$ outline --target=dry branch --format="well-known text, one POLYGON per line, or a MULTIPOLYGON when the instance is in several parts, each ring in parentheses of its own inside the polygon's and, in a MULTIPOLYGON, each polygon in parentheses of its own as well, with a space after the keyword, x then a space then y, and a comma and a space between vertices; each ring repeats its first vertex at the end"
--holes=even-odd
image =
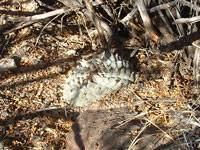
POLYGON ((173 24, 177 24, 190 23, 195 23, 200 21, 200 16, 194 16, 196 17, 188 18, 182 18, 176 19, 173 23, 173 24))
MULTIPOLYGON (((179 31, 180 36, 186 35, 185 34, 184 28, 182 24, 177 24, 177 26, 176 24, 177 28, 179 31)), ((176 10, 176 16, 177 18, 181 18, 181 14, 179 12, 178 7, 180 9, 179 5, 175 8, 176 10)), ((173 16, 173 18, 174 18, 174 17, 173 16)))
POLYGON ((95 13, 92 3, 87 0, 84 0, 87 10, 88 10, 87 13, 83 13, 93 21, 95 26, 97 29, 101 39, 101 42, 105 44, 106 42, 106 41, 104 34, 104 30, 110 38, 112 35, 112 31, 107 23, 97 16, 95 13))
POLYGON ((137 12, 138 8, 135 6, 130 13, 127 14, 120 22, 124 24, 133 18, 134 14, 137 12))
MULTIPOLYGON (((82 10, 84 14, 89 20, 93 21, 95 26, 97 29, 101 39, 101 41, 105 41, 104 32, 105 31, 110 38, 112 35, 112 31, 108 24, 96 15, 91 1, 90 3, 88 0, 84 0, 84 2, 86 6, 87 10, 82 10)), ((84 8, 84 7, 81 3, 76 0, 58 0, 66 6, 69 7, 84 8)))
POLYGON ((199 7, 196 5, 189 2, 185 0, 177 0, 167 3, 159 5, 154 7, 149 10, 151 13, 157 11, 158 10, 167 9, 178 4, 178 3, 184 6, 190 7, 192 9, 196 11, 200 11, 200 7, 199 7))
POLYGON ((0 29, 0 33, 2 34, 6 34, 11 32, 22 28, 33 24, 34 23, 38 22, 38 20, 46 19, 47 18, 57 15, 64 13, 67 11, 66 8, 63 8, 59 9, 52 11, 42 14, 32 16, 24 17, 15 18, 14 20, 14 18, 10 18, 10 20, 11 20, 15 22, 16 22, 16 23, 9 25, 7 24, 1 27, 0 29))
MULTIPOLYGON (((112 12, 110 8, 106 5, 102 5, 101 7, 105 10, 108 15, 114 20, 114 17, 112 12)), ((96 1, 99 5, 103 4, 103 1, 101 0, 96 0, 96 1)))
POLYGON ((169 32, 173 35, 174 35, 174 33, 170 25, 168 20, 166 19, 168 18, 165 18, 162 12, 163 11, 158 10, 158 13, 163 22, 167 28, 169 32))
POLYGON ((46 18, 61 14, 66 12, 66 8, 63 8, 59 9, 52 11, 42 14, 32 16, 24 17, 20 17, 15 20, 17 21, 33 21, 37 20, 46 19, 46 18))
POLYGON ((200 31, 196 31, 198 32, 191 33, 190 35, 185 35, 187 36, 182 37, 178 40, 170 43, 166 45, 161 45, 159 48, 160 52, 164 53, 168 53, 173 51, 174 50, 180 50, 186 46, 189 46, 190 45, 195 41, 199 39, 200 39, 200 31))
POLYGON ((145 6, 143 0, 137 0, 136 3, 137 6, 140 13, 141 17, 143 21, 146 32, 147 35, 151 37, 151 39, 155 41, 156 43, 158 40, 158 36, 152 25, 150 18, 148 14, 145 6))
MULTIPOLYGON (((194 83, 196 87, 196 92, 200 93, 199 92, 200 88, 200 50, 199 46, 196 46, 196 44, 193 43, 193 45, 195 45, 196 49, 195 47, 195 52, 193 62, 194 68, 193 69, 194 83)), ((199 44, 199 41, 196 42, 199 44)))

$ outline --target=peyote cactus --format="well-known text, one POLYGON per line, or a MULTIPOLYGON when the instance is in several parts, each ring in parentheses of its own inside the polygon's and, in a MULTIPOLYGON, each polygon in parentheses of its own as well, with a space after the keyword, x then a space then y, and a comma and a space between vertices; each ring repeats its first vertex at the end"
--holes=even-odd
POLYGON ((110 93, 117 90, 135 80, 135 73, 133 70, 133 65, 128 61, 124 60, 117 54, 111 54, 107 52, 103 52, 102 56, 94 56, 92 59, 85 61, 80 62, 72 71, 72 73, 66 80, 66 84, 65 82, 63 93, 63 97, 67 102, 68 103, 73 105, 74 106, 86 106, 90 104, 95 100, 99 99, 100 98, 107 93, 110 93))

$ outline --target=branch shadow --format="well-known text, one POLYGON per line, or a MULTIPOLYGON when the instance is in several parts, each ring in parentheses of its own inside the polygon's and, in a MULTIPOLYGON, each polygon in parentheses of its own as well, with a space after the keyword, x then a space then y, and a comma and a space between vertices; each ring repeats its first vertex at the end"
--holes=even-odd
MULTIPOLYGON (((138 131, 143 128, 144 124, 138 119, 134 119, 123 125, 121 124, 127 119, 134 117, 134 113, 127 111, 129 109, 124 107, 119 109, 111 109, 92 111, 87 111, 81 114, 76 120, 72 128, 73 130, 69 132, 66 141, 67 147, 71 150, 85 150, 83 149, 92 150, 98 150, 96 149, 106 150, 117 149, 122 150, 127 149, 136 135, 130 134, 130 133, 138 131)), ((150 150, 148 142, 152 144, 156 138, 156 134, 162 132, 153 126, 146 129, 140 136, 142 140, 137 144, 137 148, 141 149, 150 150)))
MULTIPOLYGON (((32 66, 22 67, 21 68, 19 67, 15 69, 10 73, 14 74, 21 74, 31 72, 36 72, 40 70, 42 70, 55 65, 59 65, 64 63, 65 61, 65 63, 70 60, 68 59, 60 58, 62 59, 58 59, 52 62, 46 63, 42 65, 39 63, 35 65, 32 66)), ((30 83, 34 81, 40 81, 46 79, 54 78, 60 74, 54 73, 49 73, 48 76, 41 76, 37 78, 33 79, 28 79, 30 80, 23 81, 12 83, 9 85, 2 85, 0 88, 2 90, 6 89, 7 88, 15 88, 20 85, 24 85, 30 83)), ((62 74, 67 72, 64 70, 63 69, 62 71, 58 73, 62 74)), ((77 61, 75 60, 77 59, 73 60, 73 61, 77 61)))
POLYGON ((29 16, 36 15, 36 13, 31 12, 17 11, 10 11, 4 10, 0 10, 0 14, 8 15, 12 15, 23 16, 29 16))
POLYGON ((175 141, 172 141, 172 140, 167 143, 163 144, 162 144, 153 150, 177 150, 179 146, 179 148, 196 150, 200 149, 198 147, 199 143, 198 138, 200 137, 196 134, 194 133, 198 133, 200 129, 200 128, 196 127, 195 129, 191 130, 186 133, 185 132, 185 136, 182 134, 177 135, 175 141), (189 141, 184 141, 187 140, 189 141), (194 140, 191 140, 192 139, 194 140))
MULTIPOLYGON (((72 112, 71 109, 61 108, 57 108, 51 109, 47 109, 49 108, 38 111, 31 111, 23 114, 22 112, 21 114, 21 110, 17 110, 15 113, 18 115, 11 117, 9 117, 5 120, 0 120, 1 131, 0 132, 0 142, 4 142, 3 143, 5 147, 11 147, 9 146, 16 147, 12 141, 15 140, 19 140, 17 141, 24 140, 24 139, 19 138, 20 137, 23 137, 22 133, 20 131, 19 136, 18 138, 17 136, 11 137, 13 136, 6 136, 6 132, 9 132, 10 128, 10 126, 17 127, 17 125, 20 121, 33 120, 36 118, 38 118, 42 120, 42 117, 46 117, 51 118, 55 121, 61 119, 74 121, 76 117, 80 114, 76 112, 72 112), (67 111, 67 115, 66 117, 66 113, 67 111)), ((45 122, 41 122, 42 126, 44 123, 45 122)), ((25 139, 26 140, 28 140, 29 139, 25 139)))
MULTIPOLYGON (((71 150, 96 150, 98 149, 103 150, 107 150, 116 149, 121 150, 128 149, 134 139, 137 138, 133 149, 138 150, 143 150, 141 149, 150 150, 173 150, 186 146, 182 145, 185 141, 179 141, 179 139, 184 139, 182 133, 178 134, 173 140, 165 136, 167 135, 160 130, 161 129, 165 131, 167 127, 159 126, 159 129, 152 125, 147 127, 143 131, 144 125, 140 119, 134 119, 129 122, 122 125, 123 121, 124 121, 128 118, 134 117, 134 113, 126 112, 127 108, 120 108, 120 109, 89 111, 89 110, 80 114, 73 126, 66 139, 67 147, 71 150), (142 129, 142 132, 138 138, 137 136, 142 129), (116 114, 114 113, 119 112, 116 114)), ((197 148, 198 143, 193 142, 191 145, 194 149, 197 148)), ((198 127, 188 133, 192 132, 198 132, 198 127)), ((195 133, 191 133, 192 136, 195 133)))
POLYGON ((80 149, 81 150, 85 150, 85 148, 82 137, 80 134, 81 133, 81 129, 79 123, 77 122, 76 121, 72 127, 72 129, 75 134, 74 136, 76 143, 80 149))
MULTIPOLYGON (((16 2, 14 2, 11 0, 6 0, 8 1, 4 1, 0 3, 0 7, 2 5, 6 6, 10 5, 14 4, 12 5, 16 4, 20 4, 16 2)), ((23 4, 28 2, 32 0, 26 0, 28 1, 23 1, 19 3, 22 4, 23 4)))

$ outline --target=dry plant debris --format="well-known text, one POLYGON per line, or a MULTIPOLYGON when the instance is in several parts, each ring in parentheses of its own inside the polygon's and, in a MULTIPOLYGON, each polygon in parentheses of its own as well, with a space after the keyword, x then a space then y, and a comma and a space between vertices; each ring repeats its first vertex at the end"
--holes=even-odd
POLYGON ((116 149, 126 149, 130 150, 141 149, 158 149, 162 150, 183 149, 193 150, 200 149, 200 115, 199 80, 200 66, 199 41, 200 37, 199 30, 199 17, 200 5, 198 1, 178 0, 138 0, 134 1, 122 0, 64 0, 56 0, 52 1, 42 0, 1 0, 0 5, 0 130, 0 149, 35 149, 46 150, 63 149, 67 150, 76 145, 70 145, 69 141, 74 142, 71 136, 77 134, 77 124, 81 123, 80 128, 85 128, 78 135, 82 137, 82 147, 76 143, 77 148, 82 150, 83 146, 89 150, 94 150, 94 142, 96 142, 95 149, 112 149, 113 144, 111 138, 118 142, 116 149), (74 107, 68 104, 66 100, 62 99, 65 80, 70 78, 70 73, 77 67, 76 63, 84 61, 89 62, 94 55, 100 55, 106 51, 114 55, 118 53, 124 60, 128 60, 133 66, 134 73, 136 73, 134 82, 108 94, 103 95, 99 101, 94 101, 91 105, 83 107, 74 107), (96 134, 95 140, 87 139, 87 133, 96 134), (112 138, 111 133, 117 134, 112 138), (106 133, 104 136, 97 133, 106 133))

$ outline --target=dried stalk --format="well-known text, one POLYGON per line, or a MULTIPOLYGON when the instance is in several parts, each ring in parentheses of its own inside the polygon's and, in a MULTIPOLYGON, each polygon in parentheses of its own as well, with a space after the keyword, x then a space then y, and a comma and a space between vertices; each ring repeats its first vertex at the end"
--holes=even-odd
POLYGON ((195 50, 194 58, 193 62, 194 68, 193 72, 194 78, 194 82, 196 87, 196 91, 199 92, 200 88, 200 47, 198 46, 196 46, 196 44, 192 44, 195 45, 196 49, 195 50))

